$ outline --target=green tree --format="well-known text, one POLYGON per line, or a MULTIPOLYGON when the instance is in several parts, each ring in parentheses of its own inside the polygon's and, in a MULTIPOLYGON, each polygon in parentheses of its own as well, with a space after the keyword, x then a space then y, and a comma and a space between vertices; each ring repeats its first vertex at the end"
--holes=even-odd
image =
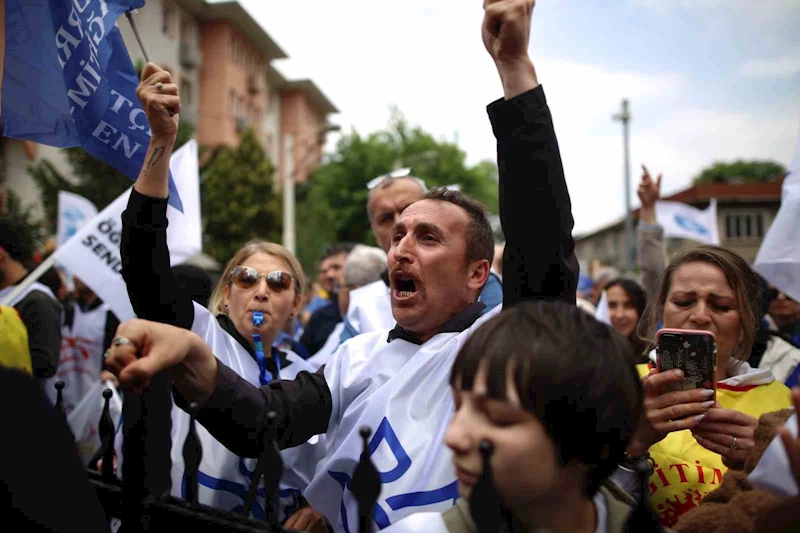
MULTIPOLYGON (((58 192, 62 190, 80 195, 93 202, 100 211, 132 185, 133 181, 110 165, 90 155, 81 148, 77 147, 64 150, 75 181, 67 180, 48 159, 43 159, 35 165, 28 167, 28 172, 40 188, 46 223, 51 232, 55 231, 58 202, 58 192)), ((194 126, 183 120, 180 124, 175 144, 175 149, 179 148, 194 135, 194 126)))
POLYGON ((201 210, 204 220, 204 252, 225 264, 241 245, 254 237, 280 242, 282 232, 280 199, 273 190, 273 167, 254 133, 249 130, 242 134, 239 145, 234 148, 221 148, 213 160, 204 170, 201 177, 201 210))
POLYGON ((717 183, 763 183, 775 181, 785 176, 787 169, 778 163, 771 161, 760 161, 756 160, 750 161, 738 160, 733 162, 717 162, 700 172, 693 180, 694 185, 717 183))
POLYGON ((396 110, 387 130, 375 132, 363 137, 355 131, 342 137, 330 162, 318 168, 307 183, 297 188, 297 246, 299 258, 306 268, 313 267, 327 244, 342 241, 375 244, 366 213, 367 183, 375 177, 397 168, 410 167, 415 175, 421 177, 428 187, 458 184, 463 192, 484 203, 490 212, 498 212, 497 168, 494 162, 486 161, 470 167, 466 163, 466 155, 455 143, 437 139, 420 128, 411 126, 396 110))

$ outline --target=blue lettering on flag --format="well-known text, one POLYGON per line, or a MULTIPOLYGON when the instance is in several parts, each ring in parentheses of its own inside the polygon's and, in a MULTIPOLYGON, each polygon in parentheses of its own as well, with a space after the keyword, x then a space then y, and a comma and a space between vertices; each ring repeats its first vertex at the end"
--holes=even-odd
MULTIPOLYGON (((225 492, 237 496, 242 502, 228 510, 234 512, 242 511, 249 488, 249 484, 253 476, 253 471, 249 470, 243 458, 239 458, 239 471, 248 481, 247 485, 234 481, 215 478, 198 470, 198 484, 214 490, 225 492)), ((280 509, 284 514, 283 519, 287 518, 296 512, 300 507, 301 490, 287 488, 279 490, 280 509)), ((265 512, 257 497, 253 503, 251 510, 253 517, 259 520, 265 520, 265 512)), ((181 481, 181 497, 185 499, 187 479, 185 469, 181 481)), ((256 495, 262 498, 266 497, 266 489, 263 485, 263 479, 256 491, 256 495)))
POLYGON ((690 218, 680 214, 676 214, 674 217, 677 224, 681 227, 689 231, 703 235, 708 235, 709 233, 708 229, 696 221, 690 218))
MULTIPOLYGON (((29 0, 6 0, 6 42, 2 94, 3 135, 58 147, 81 147, 93 156, 109 164, 135 181, 143 165, 151 133, 144 114, 135 92, 139 81, 116 21, 126 11, 144 6, 144 0, 50 0, 33 2, 29 0)), ((182 212, 182 202, 170 175, 169 190, 169 203, 182 212)))
MULTIPOLYGON (((387 418, 384 417, 377 430, 368 444, 369 457, 373 456, 381 442, 385 441, 398 463, 394 468, 387 472, 379 472, 382 484, 388 484, 400 479, 411 467, 412 461, 403 447, 387 418)), ((452 500, 454 505, 458 495, 457 480, 445 486, 434 490, 409 493, 392 496, 386 499, 386 503, 391 510, 428 505, 452 500)), ((329 475, 340 484, 343 490, 340 506, 340 512, 345 533, 351 533, 345 503, 345 497, 352 497, 352 477, 345 472, 328 471, 329 475)), ((376 503, 373 512, 373 519, 380 530, 392 525, 388 515, 380 503, 376 503)))

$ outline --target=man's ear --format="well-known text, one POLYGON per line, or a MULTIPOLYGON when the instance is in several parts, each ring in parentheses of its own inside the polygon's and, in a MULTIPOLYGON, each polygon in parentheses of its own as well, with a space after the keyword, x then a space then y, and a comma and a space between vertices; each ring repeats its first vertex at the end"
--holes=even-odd
POLYGON ((469 276, 468 285, 469 289, 478 291, 482 289, 486 282, 490 273, 490 265, 488 260, 484 259, 469 264, 468 271, 469 276))

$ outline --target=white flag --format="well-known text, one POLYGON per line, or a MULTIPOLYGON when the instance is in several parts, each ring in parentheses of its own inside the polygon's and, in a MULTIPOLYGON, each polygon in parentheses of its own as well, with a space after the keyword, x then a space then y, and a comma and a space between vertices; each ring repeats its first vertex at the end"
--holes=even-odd
POLYGON ((97 215, 97 209, 93 203, 87 199, 79 195, 65 191, 59 191, 58 198, 58 209, 57 232, 56 242, 58 247, 62 245, 82 228, 86 223, 97 215))
POLYGON ((605 290, 601 293, 601 297, 596 308, 595 315, 596 320, 608 325, 611 325, 610 311, 608 302, 607 291, 605 290))
MULTIPOLYGON (((126 207, 132 189, 128 189, 88 223, 66 243, 54 252, 55 261, 80 278, 106 303, 122 322, 135 317, 121 273, 122 266, 119 250, 122 227, 121 216, 126 207)), ((199 178, 197 168, 197 143, 192 139, 172 156, 170 168, 184 206, 184 215, 170 206, 167 210, 168 224, 167 237, 171 255, 171 264, 176 264, 199 252, 201 244, 201 232, 199 198, 199 178)))
POLYGON ((196 140, 192 139, 186 143, 172 155, 170 162, 170 168, 175 184, 178 189, 183 205, 183 210, 182 214, 170 204, 167 209, 167 216, 169 223, 167 230, 167 236, 170 252, 171 265, 180 264, 201 251, 202 245, 202 231, 200 209, 199 173, 198 156, 198 148, 196 140))
POLYGON ((701 242, 706 244, 719 245, 720 241, 717 218, 717 207, 716 200, 712 199, 707 209, 701 210, 686 204, 675 202, 658 201, 655 205, 657 223, 663 227, 665 237, 683 238, 701 242))
POLYGON ((800 138, 798 142, 793 161, 782 186, 781 204, 779 210, 762 243, 754 264, 755 269, 782 292, 795 300, 800 301, 800 239, 795 232, 800 226, 800 138))

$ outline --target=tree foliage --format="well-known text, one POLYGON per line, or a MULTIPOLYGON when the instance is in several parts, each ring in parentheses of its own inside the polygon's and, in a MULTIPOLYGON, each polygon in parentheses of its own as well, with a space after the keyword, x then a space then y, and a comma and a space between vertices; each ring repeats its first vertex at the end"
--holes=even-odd
POLYGON ((785 176, 787 169, 778 163, 771 161, 760 161, 756 160, 750 161, 738 160, 733 162, 717 162, 700 172, 693 180, 694 185, 718 183, 763 183, 775 181, 785 176))
POLYGON ((225 147, 220 149, 213 161, 205 168, 201 178, 201 210, 204 220, 204 252, 225 264, 246 241, 255 238, 262 238, 281 243, 282 230, 281 221, 281 203, 273 188, 274 169, 255 134, 250 129, 242 134, 239 145, 234 148, 225 147))
MULTIPOLYGON (((40 189, 46 225, 54 233, 57 222, 58 194, 61 190, 87 197, 100 211, 132 185, 133 181, 110 165, 90 155, 80 147, 64 149, 74 180, 70 180, 60 173, 50 160, 43 159, 35 165, 28 167, 28 171, 40 189)), ((194 135, 194 126, 186 121, 180 123, 174 149, 179 148, 194 135)))
POLYGON ((398 168, 411 167, 414 175, 423 179, 428 187, 458 184, 463 192, 484 203, 490 212, 498 212, 497 169, 494 162, 486 161, 473 166, 466 165, 466 155, 455 143, 436 139, 419 127, 411 127, 399 113, 395 112, 387 130, 362 136, 355 131, 342 137, 331 160, 313 173, 309 181, 297 187, 297 247, 299 257, 306 268, 312 267, 327 244, 343 241, 375 244, 366 211, 367 190, 366 185, 373 178, 398 168))

